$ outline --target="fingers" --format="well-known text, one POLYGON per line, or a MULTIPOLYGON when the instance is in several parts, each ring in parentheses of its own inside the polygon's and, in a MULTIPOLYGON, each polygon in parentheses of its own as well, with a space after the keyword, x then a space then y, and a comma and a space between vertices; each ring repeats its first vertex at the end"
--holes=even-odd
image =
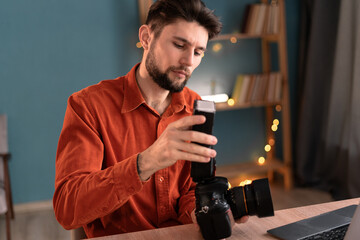
POLYGON ((183 141, 194 142, 206 145, 213 145, 217 144, 217 138, 214 136, 204 133, 190 130, 192 126, 200 124, 203 124, 206 120, 205 116, 199 115, 191 115, 193 116, 188 116, 178 120, 172 123, 168 126, 168 130, 174 132, 172 133, 176 134, 179 139, 183 141), (176 131, 181 131, 181 133, 180 133, 176 131))
POLYGON ((178 159, 194 162, 198 162, 205 163, 209 162, 211 158, 209 157, 205 157, 201 155, 194 154, 185 152, 179 152, 178 156, 180 156, 176 159, 180 160, 178 159))
POLYGON ((182 155, 182 159, 191 161, 202 162, 207 162, 211 159, 209 158, 214 158, 217 154, 215 150, 210 148, 199 145, 195 143, 182 142, 178 142, 176 148, 180 150, 180 154, 182 155))
POLYGON ((193 222, 195 225, 196 230, 198 230, 199 232, 200 228, 199 225, 198 225, 195 213, 195 208, 191 213, 191 217, 193 222))
POLYGON ((142 158, 141 160, 143 169, 139 169, 148 174, 142 174, 142 177, 147 176, 159 170, 172 165, 179 160, 185 160, 195 162, 208 162, 216 156, 216 151, 207 147, 195 143, 199 143, 205 145, 215 145, 217 142, 217 138, 211 135, 196 131, 189 130, 193 125, 205 123, 206 119, 203 115, 194 115, 185 117, 169 124, 162 134, 160 136, 151 146, 141 153, 142 158))
POLYGON ((245 216, 241 217, 241 218, 236 220, 236 223, 246 223, 248 221, 249 217, 250 216, 245 216))
POLYGON ((201 124, 205 122, 206 118, 201 115, 194 115, 185 117, 170 124, 164 133, 162 137, 166 139, 166 146, 169 150, 169 152, 174 151, 170 155, 179 159, 198 162, 208 162, 212 158, 216 157, 216 151, 212 149, 198 144, 208 145, 211 146, 217 144, 218 139, 214 136, 204 133, 196 131, 189 130, 190 127, 196 124, 201 124))
POLYGON ((197 225, 197 221, 195 213, 195 209, 191 212, 191 216, 193 223, 196 223, 197 225))
POLYGON ((200 132, 196 131, 188 130, 186 131, 182 131, 180 135, 179 133, 179 139, 183 141, 194 142, 206 145, 216 145, 218 140, 217 139, 215 136, 200 132))

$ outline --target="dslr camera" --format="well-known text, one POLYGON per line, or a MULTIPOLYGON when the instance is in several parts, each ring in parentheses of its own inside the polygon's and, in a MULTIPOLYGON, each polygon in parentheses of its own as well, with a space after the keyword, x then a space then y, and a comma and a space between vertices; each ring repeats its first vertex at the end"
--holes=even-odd
MULTIPOLYGON (((244 186, 234 187, 229 189, 228 181, 226 177, 215 176, 216 162, 213 157, 208 163, 202 163, 192 162, 191 169, 191 176, 196 184, 195 194, 196 200, 196 206, 195 215, 203 237, 207 240, 214 239, 220 239, 229 237, 232 233, 232 216, 235 220, 247 215, 256 215, 260 217, 274 216, 272 200, 269 185, 267 178, 255 180, 250 184, 244 186)), ((206 117, 206 123, 193 126, 192 130, 203 132, 208 134, 212 134, 212 130, 215 112, 215 103, 211 101, 195 100, 194 105, 194 114, 203 115, 206 117)), ((213 147, 209 146, 201 144, 206 147, 213 147)))

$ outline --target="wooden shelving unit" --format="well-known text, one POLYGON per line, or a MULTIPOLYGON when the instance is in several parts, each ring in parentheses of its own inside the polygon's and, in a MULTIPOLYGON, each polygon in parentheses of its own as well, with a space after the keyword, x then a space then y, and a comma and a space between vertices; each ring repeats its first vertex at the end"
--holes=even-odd
MULTIPOLYGON (((275 154, 275 144, 271 151, 267 153, 265 164, 260 165, 256 162, 249 162, 220 166, 217 167, 217 174, 231 178, 237 177, 239 173, 244 174, 254 174, 262 172, 266 172, 271 182, 275 171, 284 177, 284 188, 289 189, 293 188, 292 161, 290 111, 288 75, 287 56, 286 35, 285 12, 285 0, 278 0, 277 2, 279 9, 279 30, 278 34, 263 34, 259 35, 247 34, 228 34, 219 36, 211 41, 220 41, 233 40, 252 39, 256 38, 261 39, 262 49, 262 65, 263 73, 269 73, 271 70, 271 60, 270 43, 277 43, 278 47, 278 53, 279 71, 281 75, 282 81, 281 100, 277 102, 251 102, 243 104, 237 104, 230 106, 226 103, 221 103, 217 104, 217 111, 222 111, 256 107, 264 107, 266 110, 266 117, 265 121, 267 132, 267 140, 274 139, 274 133, 271 129, 272 122, 274 118, 274 109, 277 105, 281 106, 282 143, 283 159, 276 159, 275 154)), ((262 3, 270 4, 268 0, 261 0, 262 3)))

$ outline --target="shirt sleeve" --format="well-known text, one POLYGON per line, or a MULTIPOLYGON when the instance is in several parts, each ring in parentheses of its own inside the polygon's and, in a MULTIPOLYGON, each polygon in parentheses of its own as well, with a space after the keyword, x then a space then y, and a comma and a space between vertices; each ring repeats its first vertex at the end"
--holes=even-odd
POLYGON ((91 113, 91 109, 86 101, 78 95, 74 95, 69 98, 62 131, 60 135, 57 152, 56 161, 55 191, 53 199, 53 205, 56 217, 60 224, 66 229, 70 229, 77 228, 111 213, 120 207, 134 194, 138 192, 142 189, 142 183, 137 172, 137 154, 134 155, 117 163, 113 166, 103 169, 104 147, 98 130, 98 124, 91 113), (124 179, 133 179, 130 181, 124 181, 124 179))

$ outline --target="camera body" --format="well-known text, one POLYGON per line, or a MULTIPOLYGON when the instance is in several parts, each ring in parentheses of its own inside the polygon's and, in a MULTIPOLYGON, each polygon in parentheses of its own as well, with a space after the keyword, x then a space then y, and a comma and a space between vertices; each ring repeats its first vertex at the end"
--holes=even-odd
MULTIPOLYGON (((196 184, 195 192, 196 204, 196 208, 195 213, 197 221, 204 239, 221 239, 231 236, 232 230, 232 218, 238 219, 246 215, 256 215, 259 217, 273 216, 274 212, 268 180, 266 179, 258 179, 243 187, 236 187, 229 189, 228 181, 226 177, 215 176, 216 164, 215 159, 211 159, 209 163, 202 163, 192 162, 191 167, 191 176, 196 184)), ((214 121, 215 109, 215 102, 200 100, 195 100, 194 105, 194 115, 204 115, 207 121, 203 124, 193 126, 193 130, 211 134, 214 121)))

